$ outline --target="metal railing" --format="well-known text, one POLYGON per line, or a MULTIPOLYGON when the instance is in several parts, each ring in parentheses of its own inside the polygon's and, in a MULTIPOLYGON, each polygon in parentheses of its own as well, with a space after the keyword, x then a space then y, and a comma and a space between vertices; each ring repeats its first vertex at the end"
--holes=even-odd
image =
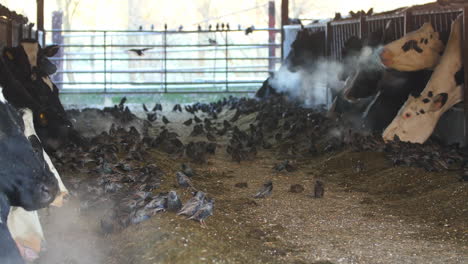
POLYGON ((230 30, 164 31, 82 30, 51 30, 47 32, 48 44, 60 45, 63 49, 51 60, 57 65, 58 71, 52 78, 62 93, 203 93, 229 92, 238 93, 255 92, 266 78, 279 67, 281 61, 280 52, 280 29, 257 29, 247 36, 242 29, 230 30), (133 49, 146 49, 140 57, 133 49), (270 32, 277 36, 270 39, 270 32))

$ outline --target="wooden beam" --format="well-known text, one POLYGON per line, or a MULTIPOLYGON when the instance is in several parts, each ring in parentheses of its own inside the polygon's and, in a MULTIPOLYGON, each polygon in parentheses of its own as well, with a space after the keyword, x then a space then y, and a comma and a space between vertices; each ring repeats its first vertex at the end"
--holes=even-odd
POLYGON ((412 15, 411 11, 406 11, 404 14, 404 35, 412 31, 413 31, 413 22, 412 15))
POLYGON ((44 0, 37 0, 37 29, 43 31, 44 29, 44 0))
POLYGON ((465 127, 464 131, 465 133, 465 140, 464 145, 468 145, 468 80, 468 25, 468 6, 465 6, 463 10, 463 24, 462 31, 463 35, 462 40, 462 60, 464 68, 464 113, 465 117, 464 121, 465 127))
POLYGON ((289 1, 287 0, 282 0, 281 3, 281 25, 282 33, 281 40, 282 38, 281 45, 281 54, 283 60, 284 58, 284 51, 283 47, 285 38, 284 30, 284 26, 289 24, 289 1))

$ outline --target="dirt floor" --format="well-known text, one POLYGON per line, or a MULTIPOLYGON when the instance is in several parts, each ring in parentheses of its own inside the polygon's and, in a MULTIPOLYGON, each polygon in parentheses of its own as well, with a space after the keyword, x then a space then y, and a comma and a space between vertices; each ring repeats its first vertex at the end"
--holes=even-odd
MULTIPOLYGON (((289 156, 274 150, 259 150, 256 160, 234 163, 225 151, 227 136, 217 139, 218 147, 217 154, 209 157, 208 163, 203 165, 192 164, 185 157, 173 157, 155 150, 150 153, 155 163, 165 172, 159 192, 176 190, 184 202, 191 197, 190 190, 175 188, 175 174, 183 161, 190 164, 197 174, 192 180, 197 189, 202 190, 215 199, 214 215, 206 220, 208 228, 202 228, 199 223, 171 213, 161 213, 144 222, 106 236, 100 234, 100 219, 105 212, 105 208, 85 213, 80 211, 79 197, 73 196, 64 208, 53 208, 42 213, 48 249, 38 263, 49 264, 133 263, 138 264, 163 263, 446 263, 468 263, 468 183, 459 181, 459 172, 429 173, 422 169, 392 166, 382 153, 372 152, 354 152, 347 150, 315 156, 289 156), (253 195, 268 179, 273 181, 273 195, 263 199, 254 199, 253 195), (272 169, 277 163, 289 159, 298 170, 290 172, 278 172, 272 169), (319 179, 325 183, 325 196, 321 200, 312 197, 314 182, 319 179), (295 184, 301 185, 305 190, 296 194, 290 191, 290 186, 295 184), (235 187, 239 183, 247 183, 247 188, 235 187)), ((191 138, 189 134, 193 126, 187 127, 180 123, 190 116, 165 113, 171 122, 168 127, 179 134, 184 142, 206 138, 191 138)), ((61 171, 62 176, 69 184, 74 178, 87 176, 61 171)), ((248 126, 255 116, 243 116, 238 122, 240 126, 248 126)), ((220 118, 227 118, 233 113, 225 112, 220 118)))

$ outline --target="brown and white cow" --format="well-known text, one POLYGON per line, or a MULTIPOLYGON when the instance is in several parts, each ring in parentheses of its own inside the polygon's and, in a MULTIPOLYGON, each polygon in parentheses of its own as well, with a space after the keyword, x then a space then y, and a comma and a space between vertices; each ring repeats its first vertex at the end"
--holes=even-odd
POLYGON ((400 140, 416 143, 424 143, 431 135, 441 115, 458 102, 462 101, 463 95, 462 85, 463 83, 463 67, 461 57, 461 26, 462 18, 460 15, 452 24, 451 31, 448 43, 440 62, 436 67, 432 76, 425 88, 419 96, 410 96, 390 125, 384 130, 383 137, 385 141, 393 140, 397 135, 400 140))
POLYGON ((446 37, 444 33, 436 32, 430 23, 425 23, 422 27, 415 31, 408 33, 402 38, 396 40, 384 46, 380 54, 381 62, 385 67, 401 71, 416 71, 426 69, 433 69, 439 62, 445 47, 446 37))
MULTIPOLYGON (((8 217, 8 222, 7 224, 13 239, 15 240, 22 256, 28 261, 32 261, 38 257, 42 247, 42 244, 45 239, 37 211, 27 211, 20 207, 11 207, 10 213, 8 217)), ((50 170, 58 181, 59 191, 51 205, 58 207, 62 206, 64 197, 68 195, 68 192, 50 158, 47 153, 43 150, 43 157, 50 170)), ((33 122, 33 114, 31 110, 27 109, 21 109, 20 111, 25 127, 24 133, 26 137, 30 137, 32 135, 36 135, 33 122)))

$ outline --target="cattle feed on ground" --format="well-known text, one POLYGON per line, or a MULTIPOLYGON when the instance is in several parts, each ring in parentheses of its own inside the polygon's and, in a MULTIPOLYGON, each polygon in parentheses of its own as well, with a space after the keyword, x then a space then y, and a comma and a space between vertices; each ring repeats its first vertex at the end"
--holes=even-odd
POLYGON ((397 137, 401 140, 414 143, 424 143, 431 135, 441 115, 457 103, 463 100, 463 94, 462 85, 464 82, 462 77, 463 67, 461 59, 461 43, 460 39, 462 18, 460 15, 452 24, 449 40, 439 65, 435 68, 434 72, 424 90, 418 95, 414 96, 410 95, 408 99, 392 122, 385 130, 383 134, 384 140, 390 141, 397 137))

